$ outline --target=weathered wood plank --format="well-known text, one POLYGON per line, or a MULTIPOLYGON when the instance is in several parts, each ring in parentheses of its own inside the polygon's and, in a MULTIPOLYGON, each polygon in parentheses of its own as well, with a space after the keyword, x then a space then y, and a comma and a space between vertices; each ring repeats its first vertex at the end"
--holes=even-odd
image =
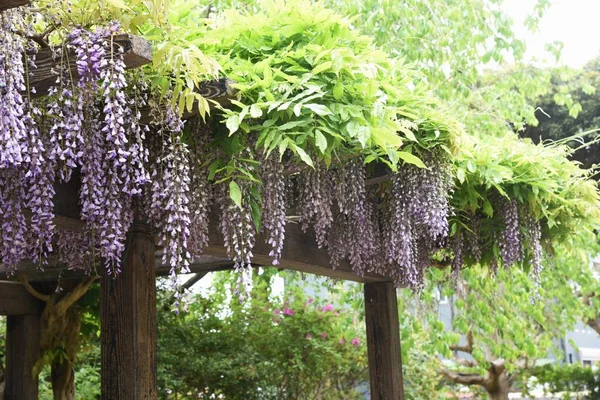
POLYGON ((388 282, 368 283, 364 287, 366 320, 366 327, 368 351, 371 395, 371 400, 404 400, 404 393, 402 371, 400 333, 396 290, 392 283, 388 282))
MULTIPOLYGON (((124 61, 127 69, 136 68, 152 62, 152 48, 149 41, 141 37, 127 34, 122 35, 118 35, 113 38, 113 51, 118 52, 119 48, 123 49, 124 61)), ((31 88, 35 88, 36 95, 43 95, 47 94, 49 87, 53 85, 56 80, 56 76, 53 72, 60 63, 60 60, 55 60, 52 54, 52 50, 48 48, 44 48, 37 53, 35 62, 36 67, 31 70, 33 75, 29 82, 31 88)), ((74 54, 70 53, 68 59, 70 68, 74 77, 78 77, 76 65, 76 58, 74 54)))
POLYGON ((0 12, 5 10, 27 5, 31 2, 28 0, 0 0, 0 12))
POLYGON ((40 350, 40 315, 21 315, 7 317, 6 342, 6 363, 4 400, 34 400, 38 399, 38 378, 33 376, 33 367, 39 356, 40 350))
POLYGON ((138 232, 130 232, 131 239, 127 257, 121 273, 117 279, 106 277, 101 278, 101 339, 102 361, 101 384, 102 398, 114 400, 152 400, 157 398, 157 332, 156 309, 156 289, 154 259, 154 241, 150 233, 138 232))
POLYGON ((36 315, 41 314, 43 307, 43 303, 29 294, 20 283, 7 281, 0 281, 0 315, 6 315, 10 316, 17 315, 36 315))

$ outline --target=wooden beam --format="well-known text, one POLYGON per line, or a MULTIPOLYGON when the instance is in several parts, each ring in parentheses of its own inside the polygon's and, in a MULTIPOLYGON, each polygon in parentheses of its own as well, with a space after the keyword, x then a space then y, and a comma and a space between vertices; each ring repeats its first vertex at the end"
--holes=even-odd
MULTIPOLYGON (((326 249, 319 249, 313 235, 303 232, 298 224, 288 223, 286 227, 286 236, 279 268, 314 274, 364 283, 371 282, 386 282, 390 279, 377 274, 369 273, 360 276, 354 272, 347 261, 343 260, 336 269, 331 267, 329 255, 326 249)), ((227 262, 223 239, 219 231, 217 217, 213 214, 209 228, 209 245, 204 253, 209 256, 217 257, 216 264, 208 265, 197 264, 192 272, 214 271, 231 268, 231 261, 227 262)), ((272 258, 268 255, 271 249, 265 242, 264 238, 259 235, 256 240, 256 244, 253 253, 253 264, 267 267, 272 266, 272 258)), ((74 228, 79 230, 83 225, 83 221, 73 218, 60 217, 55 220, 56 225, 68 229, 74 228)), ((35 282, 41 274, 35 273, 29 278, 35 282)), ((168 270, 165 265, 159 272, 168 270)))
MULTIPOLYGON (((18 268, 19 274, 25 275, 31 283, 55 282, 59 280, 63 281, 68 280, 80 280, 89 276, 89 272, 81 270, 69 270, 63 263, 52 263, 42 271, 38 269, 38 265, 29 262, 19 264, 18 268)), ((216 271, 229 270, 233 268, 233 263, 225 258, 206 255, 202 255, 193 260, 189 267, 191 273, 206 273, 216 271)), ((155 256, 156 276, 167 276, 170 272, 170 266, 162 264, 162 257, 158 252, 155 256)), ((2 289, 0 285, 0 302, 5 298, 10 298, 11 294, 8 292, 6 296, 2 295, 2 289)), ((97 272, 101 277, 105 272, 101 266, 97 272)), ((0 264, 0 276, 6 272, 0 264)), ((2 315, 3 305, 0 303, 0 315, 2 315)), ((15 284, 19 284, 12 281, 6 281, 15 284)))
POLYGON ((24 315, 16 316, 15 315, 7 317, 6 340, 6 358, 5 381, 4 400, 34 400, 38 399, 38 377, 33 375, 33 368, 40 355, 40 315, 24 315))
POLYGON ((121 273, 116 279, 106 276, 101 279, 101 344, 102 356, 101 389, 103 399, 120 400, 150 400, 157 399, 157 333, 156 306, 156 290, 154 257, 155 251, 153 238, 148 232, 131 231, 130 247, 121 273))
MULTIPOLYGON (((285 240, 280 263, 277 268, 294 270, 301 272, 364 283, 369 282, 382 282, 389 281, 389 278, 370 273, 361 276, 355 273, 347 261, 343 260, 336 269, 331 267, 329 254, 326 249, 321 249, 317 246, 314 236, 308 233, 304 233, 298 224, 288 223, 286 227, 285 240)), ((212 217, 209 231, 210 235, 210 244, 205 251, 209 255, 225 257, 226 253, 222 236, 218 231, 218 225, 212 217)), ((264 238, 259 235, 256 240, 256 244, 253 251, 253 263, 262 266, 272 266, 272 258, 268 255, 271 250, 270 246, 266 244, 264 238)))
MULTIPOLYGON (((113 38, 113 51, 115 52, 123 48, 124 60, 127 69, 136 68, 152 62, 152 49, 149 41, 141 37, 127 34, 118 35, 113 38)), ((53 72, 60 65, 60 60, 54 60, 51 48, 42 48, 36 55, 35 68, 31 70, 33 75, 30 79, 29 83, 31 88, 35 88, 36 95, 43 95, 47 94, 49 87, 53 85, 56 80, 56 76, 53 72)), ((75 54, 69 53, 69 67, 75 79, 78 78, 75 54)))
POLYGON ((364 293, 365 297, 366 325, 369 364, 371 396, 371 400, 404 400, 401 352, 398 307, 395 287, 389 282, 365 283, 364 293))
POLYGON ((28 0, 0 0, 0 12, 5 10, 27 5, 31 2, 28 0))
POLYGON ((24 288, 21 283, 6 281, 0 281, 0 315, 14 316, 15 315, 38 315, 42 312, 44 305, 41 301, 30 295, 24 288))

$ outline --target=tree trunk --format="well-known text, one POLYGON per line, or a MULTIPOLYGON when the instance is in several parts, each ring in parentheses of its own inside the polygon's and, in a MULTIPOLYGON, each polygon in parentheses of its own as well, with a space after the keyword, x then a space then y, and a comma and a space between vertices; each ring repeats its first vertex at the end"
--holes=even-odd
POLYGON ((490 400, 508 400, 509 398, 509 389, 510 387, 507 382, 504 382, 504 384, 500 384, 497 390, 492 391, 488 392, 490 400))
POLYGON ((75 380, 73 366, 70 360, 63 359, 62 362, 58 361, 53 363, 51 366, 51 380, 54 400, 75 400, 75 380))
MULTIPOLYGON (((509 393, 511 386, 511 380, 509 376, 508 377, 503 367, 499 370, 501 371, 495 370, 500 373, 496 375, 490 374, 486 383, 485 388, 489 395, 490 400, 509 400, 509 393)), ((490 373, 495 369, 491 368, 490 373)))

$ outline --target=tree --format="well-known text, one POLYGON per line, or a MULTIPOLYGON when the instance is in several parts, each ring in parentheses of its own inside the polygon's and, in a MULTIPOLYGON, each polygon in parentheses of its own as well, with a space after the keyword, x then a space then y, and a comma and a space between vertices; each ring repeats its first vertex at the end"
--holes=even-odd
POLYGON ((454 284, 448 282, 448 271, 431 271, 427 284, 419 299, 403 291, 400 297, 403 310, 410 320, 410 325, 416 334, 426 335, 429 342, 423 349, 433 358, 442 357, 444 361, 438 361, 438 372, 447 382, 482 388, 493 399, 508 399, 508 393, 528 369, 534 367, 537 360, 548 357, 556 349, 554 339, 561 337, 576 321, 581 309, 571 287, 563 282, 558 266, 548 266, 542 275, 540 286, 536 285, 524 271, 517 269, 500 269, 493 275, 481 268, 474 267, 462 271, 454 284), (447 322, 439 316, 440 295, 449 299, 451 314, 447 322))
POLYGON ((562 71, 556 71, 552 73, 552 83, 550 92, 536 99, 536 114, 539 124, 526 126, 521 135, 530 138, 536 142, 545 140, 562 141, 566 140, 569 145, 577 149, 573 154, 572 158, 582 163, 582 167, 589 168, 600 162, 599 153, 600 146, 597 142, 598 134, 597 130, 600 126, 600 101, 597 94, 600 89, 600 57, 596 57, 588 62, 582 70, 567 74, 562 71), (574 105, 578 106, 573 113, 569 108, 574 105))

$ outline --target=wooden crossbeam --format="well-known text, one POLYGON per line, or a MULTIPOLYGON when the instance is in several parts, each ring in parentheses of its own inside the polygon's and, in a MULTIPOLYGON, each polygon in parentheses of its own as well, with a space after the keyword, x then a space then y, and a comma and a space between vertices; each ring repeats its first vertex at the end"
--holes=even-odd
MULTIPOLYGON (((136 68, 152 62, 152 48, 149 41, 141 37, 127 34, 115 36, 112 40, 113 46, 112 52, 116 52, 122 49, 124 57, 124 61, 127 69, 136 68)), ((47 94, 49 87, 53 85, 56 80, 56 76, 54 72, 60 64, 60 58, 58 61, 53 57, 51 48, 42 48, 36 55, 36 68, 31 70, 32 76, 29 82, 30 88, 35 88, 35 95, 43 95, 47 94)), ((69 67, 75 79, 78 77, 76 63, 76 58, 74 54, 70 53, 68 59, 69 63, 69 67)))
POLYGON ((0 12, 4 11, 5 10, 22 6, 28 5, 30 2, 29 0, 0 0, 0 12))
MULTIPOLYGON (((286 227, 286 237, 279 268, 314 274, 364 283, 389 281, 390 279, 370 272, 362 276, 355 273, 347 261, 343 260, 337 268, 331 267, 329 256, 326 249, 319 249, 312 235, 302 232, 299 225, 294 223, 289 223, 286 227)), ((194 261, 190 267, 191 272, 196 273, 233 269, 233 263, 227 259, 222 237, 218 228, 218 221, 216 217, 211 219, 209 230, 210 245, 205 249, 205 256, 201 257, 194 261)), ((44 271, 36 271, 34 265, 26 265, 18 269, 28 275, 28 279, 33 282, 50 281, 56 281, 60 273, 61 279, 77 279, 85 275, 83 271, 65 271, 66 267, 58 268, 47 267, 44 271)), ((272 267, 272 259, 269 255, 270 248, 260 234, 256 239, 256 243, 253 253, 253 263, 257 266, 272 267)), ((83 221, 72 217, 66 217, 60 216, 55 219, 55 224, 60 228, 72 230, 80 230, 83 226, 83 221)), ((157 254, 155 261, 157 275, 167 275, 169 271, 169 266, 161 265, 161 256, 157 254)))
MULTIPOLYGON (((90 275, 88 272, 80 270, 70 270, 64 265, 58 262, 54 263, 50 262, 51 265, 40 271, 34 263, 23 263, 18 266, 18 273, 27 276, 28 280, 33 283, 54 282, 72 280, 80 280, 90 275)), ((189 268, 191 273, 204 273, 227 270, 233 269, 233 263, 225 258, 203 255, 191 262, 189 268)), ((170 266, 162 264, 160 254, 155 257, 156 272, 156 276, 168 276, 170 272, 170 266)), ((101 265, 97 273, 101 276, 105 275, 105 271, 101 265)), ((0 277, 4 273, 0 264, 0 277)), ((0 290, 0 302, 3 298, 0 290)), ((2 315, 2 308, 0 305, 0 315, 2 315)))
POLYGON ((30 295, 20 283, 9 281, 0 281, 0 315, 10 316, 13 315, 34 315, 41 314, 43 307, 43 303, 30 295))

